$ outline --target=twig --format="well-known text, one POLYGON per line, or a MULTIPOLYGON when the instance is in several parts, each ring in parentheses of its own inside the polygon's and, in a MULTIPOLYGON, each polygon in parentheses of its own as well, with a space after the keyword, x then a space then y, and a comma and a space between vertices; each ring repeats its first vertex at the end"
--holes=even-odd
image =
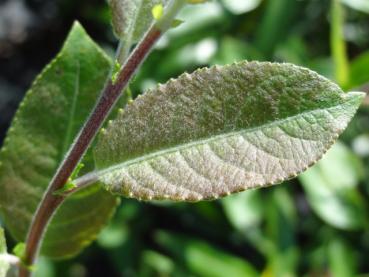
MULTIPOLYGON (((110 77, 101 94, 100 98, 85 124, 81 130, 51 181, 37 209, 31 224, 26 241, 26 248, 22 261, 28 266, 32 266, 38 254, 42 239, 47 226, 58 207, 62 204, 67 195, 55 195, 54 192, 62 188, 66 183, 95 137, 101 126, 126 87, 134 74, 151 50, 153 46, 160 37, 163 32, 170 28, 171 23, 175 16, 185 3, 185 0, 174 0, 168 8, 165 15, 151 27, 139 44, 135 48, 125 63, 121 68, 113 83, 110 77)), ((19 273, 19 277, 27 277, 32 274, 27 268, 21 267, 19 273)), ((81 187, 85 185, 90 184, 93 173, 84 179, 79 179, 81 187)))
MULTIPOLYGON (((53 192, 63 187, 95 137, 98 131, 108 115, 110 111, 121 95, 121 91, 125 88, 135 72, 160 36, 162 31, 153 26, 146 35, 130 56, 127 61, 122 67, 115 82, 109 80, 102 93, 98 102, 86 123, 80 132, 70 150, 61 164, 50 184, 36 212, 32 222, 30 230, 27 237, 24 261, 27 265, 32 265, 38 253, 41 241, 47 225, 57 209, 65 199, 65 196, 59 196, 53 195, 53 192)), ((25 277, 30 276, 30 272, 26 268, 21 267, 19 277, 25 277)))

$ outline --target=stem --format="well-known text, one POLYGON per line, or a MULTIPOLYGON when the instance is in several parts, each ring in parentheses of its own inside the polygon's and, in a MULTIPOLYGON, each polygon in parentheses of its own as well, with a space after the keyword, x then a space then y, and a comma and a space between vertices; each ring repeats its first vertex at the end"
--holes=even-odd
MULTIPOLYGON (((33 265, 38 254, 44 233, 48 224, 58 208, 66 198, 66 195, 60 196, 54 195, 53 192, 62 188, 68 180, 71 175, 95 137, 114 105, 122 94, 121 92, 127 87, 128 83, 138 68, 151 50, 153 46, 160 37, 162 33, 168 29, 175 16, 185 3, 185 0, 174 0, 168 8, 163 18, 152 26, 121 68, 114 83, 111 81, 110 77, 101 94, 100 98, 85 124, 81 130, 51 181, 36 211, 29 230, 26 241, 26 248, 23 261, 26 265, 33 265)), ((79 179, 81 187, 90 184, 92 180, 96 181, 96 176, 92 173, 79 179)), ((32 273, 25 267, 20 267, 19 274, 20 277, 28 277, 32 273)))
MULTIPOLYGON (((58 207, 62 204, 66 197, 53 195, 53 192, 63 187, 95 137, 98 131, 110 112, 112 108, 121 95, 121 91, 125 88, 139 66, 143 61, 155 43, 161 35, 161 31, 154 26, 149 31, 141 42, 136 48, 122 67, 114 84, 110 79, 103 90, 100 98, 90 116, 80 132, 71 148, 51 181, 43 198, 35 214, 27 237, 25 254, 24 259, 25 264, 32 265, 37 257, 42 239, 44 233, 47 225, 58 207)), ((25 277, 30 276, 30 272, 26 268, 21 267, 19 277, 25 277)))
POLYGON ((96 183, 99 179, 98 176, 99 178, 98 172, 93 171, 74 180, 72 182, 75 186, 76 187, 72 189, 67 191, 63 196, 66 197, 80 190, 96 183))
POLYGON ((344 13, 342 5, 338 0, 331 0, 331 29, 330 40, 332 55, 335 65, 335 73, 338 84, 346 89, 349 79, 349 64, 347 54, 346 44, 344 36, 344 32, 343 28, 344 24, 344 13))

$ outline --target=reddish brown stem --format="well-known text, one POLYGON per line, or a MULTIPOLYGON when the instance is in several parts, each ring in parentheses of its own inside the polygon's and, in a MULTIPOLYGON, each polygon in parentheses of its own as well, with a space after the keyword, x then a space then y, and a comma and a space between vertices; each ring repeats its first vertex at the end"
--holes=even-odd
MULTIPOLYGON (((63 187, 90 145, 112 108, 119 98, 122 92, 155 43, 161 35, 161 31, 153 26, 141 42, 135 49, 122 67, 114 84, 110 79, 102 91, 101 96, 87 121, 81 130, 53 178, 35 214, 27 237, 24 263, 28 265, 33 265, 38 254, 43 235, 48 224, 55 212, 57 208, 61 205, 65 198, 64 196, 54 196, 53 192, 63 187)), ((26 267, 21 267, 19 277, 28 277, 31 273, 26 267)))

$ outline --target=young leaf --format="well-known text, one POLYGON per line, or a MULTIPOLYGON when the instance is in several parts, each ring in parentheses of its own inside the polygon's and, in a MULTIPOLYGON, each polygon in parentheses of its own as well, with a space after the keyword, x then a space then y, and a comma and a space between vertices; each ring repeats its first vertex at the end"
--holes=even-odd
POLYGON ((7 257, 6 241, 5 240, 4 231, 1 227, 0 230, 0 277, 5 277, 10 266, 8 261, 6 257, 7 257))
POLYGON ((123 47, 128 51, 132 45, 138 42, 142 37, 154 21, 154 18, 152 12, 153 8, 157 5, 161 3, 164 7, 170 0, 107 0, 110 6, 112 11, 112 23, 114 31, 117 37, 123 41, 123 47))
POLYGON ((328 80, 309 70, 289 64, 281 64, 250 62, 242 62, 227 66, 199 70, 191 74, 185 74, 149 92, 135 100, 102 134, 96 148, 95 155, 101 181, 105 184, 108 190, 122 195, 146 200, 155 199, 163 199, 195 201, 205 199, 213 199, 247 189, 274 184, 295 176, 317 161, 332 144, 345 127, 355 112, 363 98, 363 93, 343 93, 340 88, 328 80))
MULTIPOLYGON (((24 241, 33 215, 40 200, 56 169, 93 106, 109 72, 111 61, 88 36, 80 25, 75 23, 60 53, 44 70, 37 78, 28 92, 17 113, 8 132, 3 149, 0 153, 0 205, 4 221, 8 229, 17 240, 24 241)), ((98 187, 91 187, 69 198, 57 212, 48 229, 42 247, 42 254, 58 258, 75 254, 94 239, 99 231, 107 222, 115 207, 117 199, 98 187)), ((93 158, 90 151, 85 157, 83 162, 87 171, 93 169, 93 158)))

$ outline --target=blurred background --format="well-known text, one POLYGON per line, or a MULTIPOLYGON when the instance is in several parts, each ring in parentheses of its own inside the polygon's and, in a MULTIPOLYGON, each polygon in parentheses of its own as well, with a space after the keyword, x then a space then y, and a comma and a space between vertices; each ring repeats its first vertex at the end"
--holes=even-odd
MULTIPOLYGON (((210 276, 260 276, 264 277, 315 276, 369 276, 369 102, 367 98, 356 116, 337 144, 328 153, 323 160, 298 178, 270 188, 244 192, 218 201, 191 204, 177 203, 148 203, 124 199, 110 225, 103 230, 95 243, 73 260, 57 261, 41 258, 36 276, 210 276)), ((134 80, 131 88, 135 96, 158 82, 163 82, 184 72, 191 72, 199 67, 217 64, 227 64, 239 60, 262 60, 288 62, 308 67, 337 82, 346 90, 369 90, 369 0, 214 0, 202 5, 187 7, 180 16, 186 22, 163 37, 134 80)), ((0 146, 18 105, 31 82, 40 71, 57 53, 73 21, 79 20, 89 33, 109 54, 113 55, 117 43, 111 30, 109 8, 104 0, 0 0, 0 146)))

